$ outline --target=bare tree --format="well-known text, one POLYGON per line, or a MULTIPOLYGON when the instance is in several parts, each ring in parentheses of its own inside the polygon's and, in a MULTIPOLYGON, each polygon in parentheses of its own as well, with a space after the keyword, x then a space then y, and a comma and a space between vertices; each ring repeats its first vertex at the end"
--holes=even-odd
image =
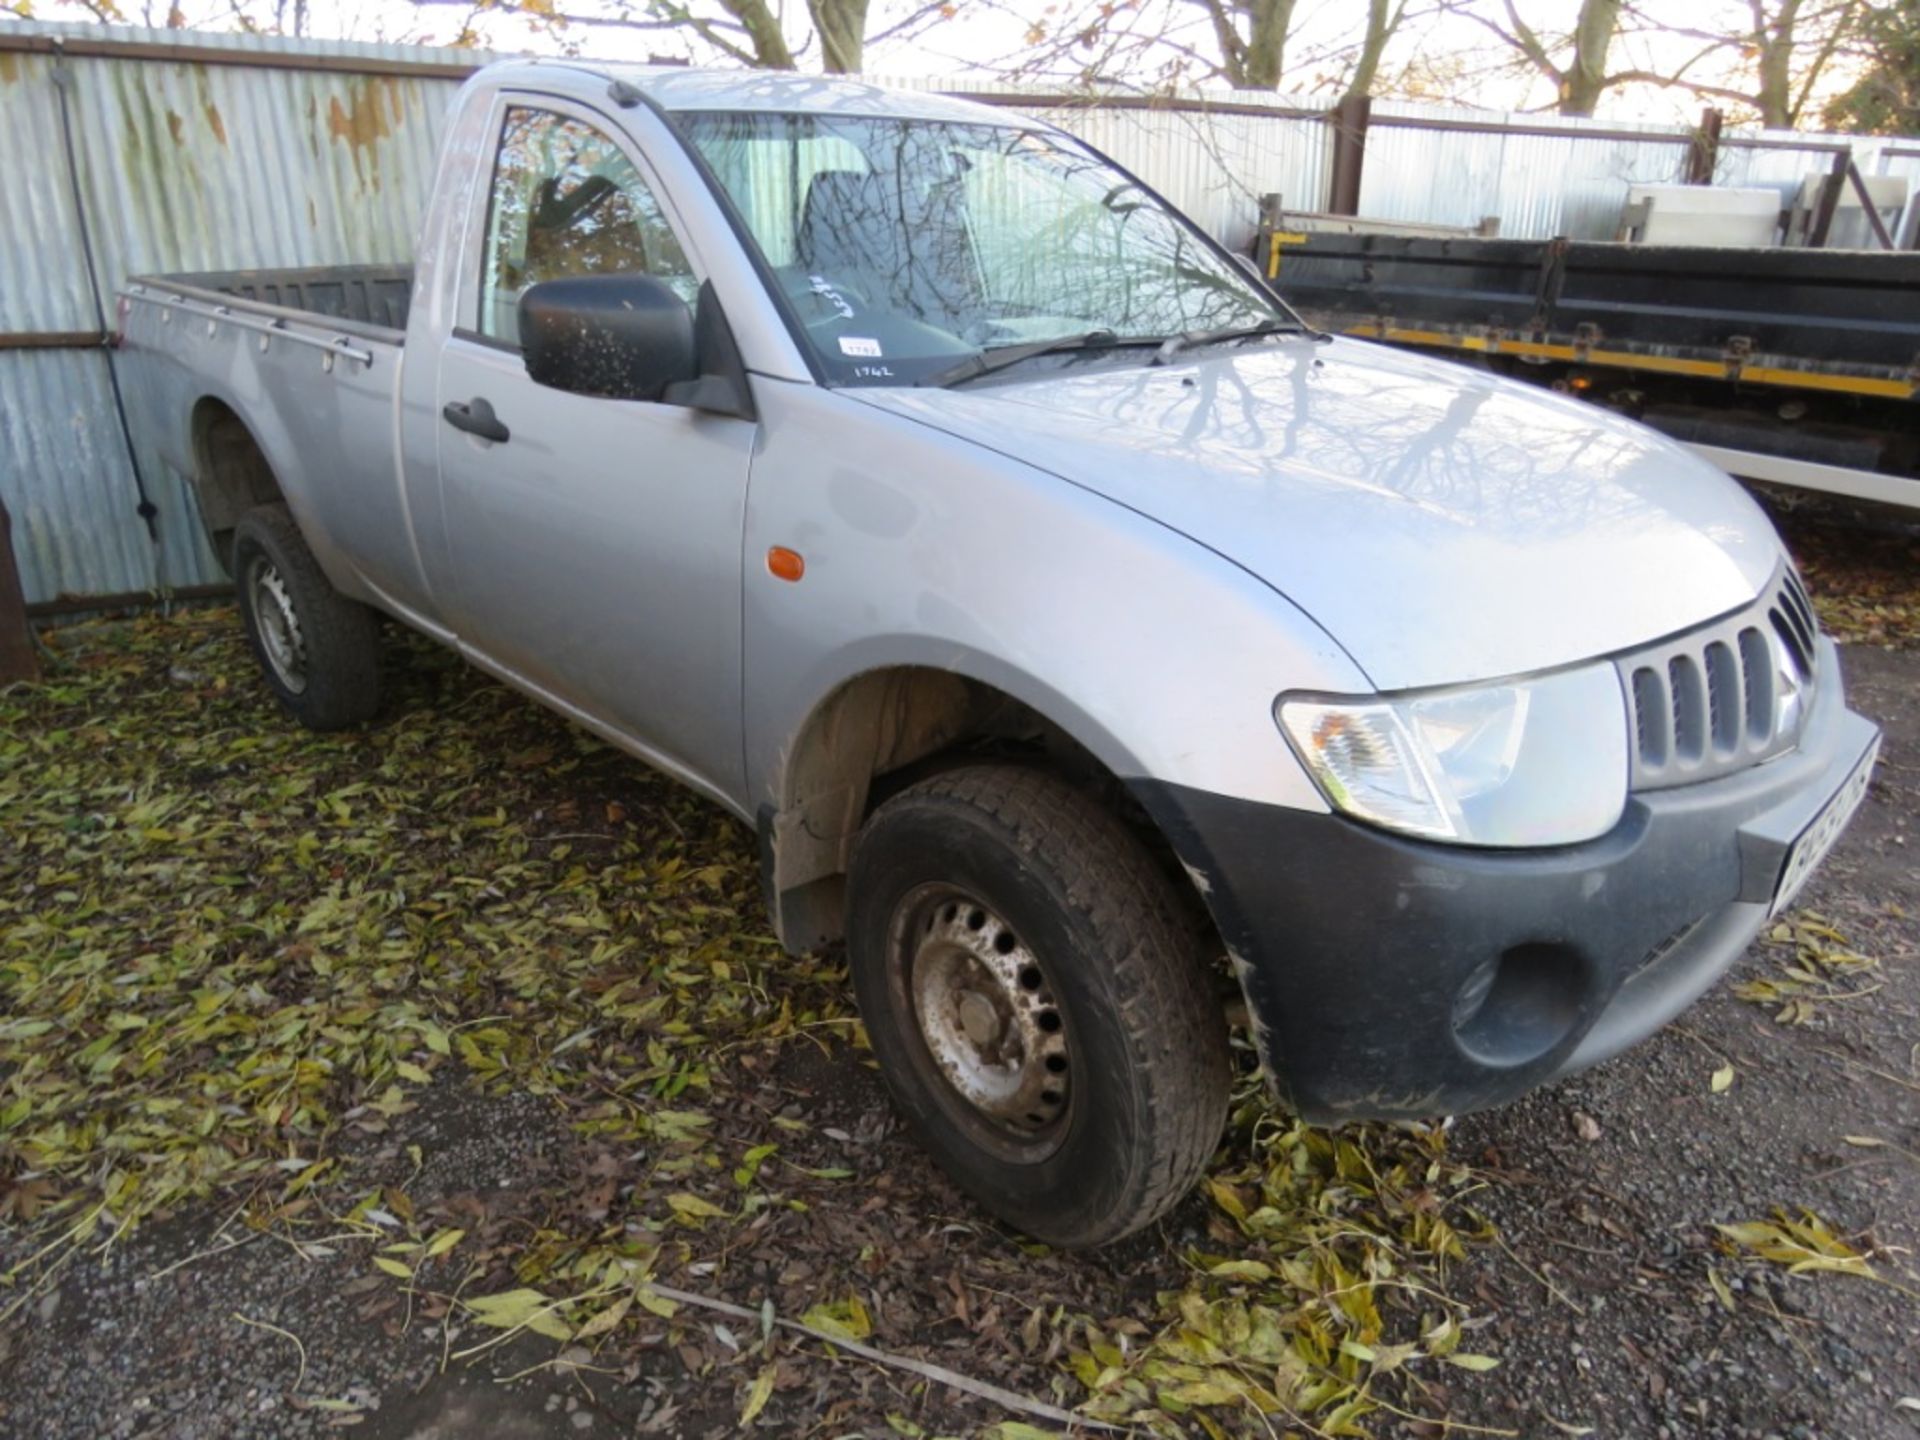
POLYGON ((111 0, 65 0, 70 9, 82 12, 81 16, 60 15, 57 10, 52 16, 41 16, 33 0, 0 0, 0 13, 10 14, 21 19, 52 18, 90 18, 101 23, 127 23, 127 15, 111 0))
POLYGON ((1026 21, 1024 44, 1017 52, 1001 57, 996 68, 1009 75, 1065 78, 1082 83, 1123 83, 1142 90, 1169 89, 1196 82, 1221 81, 1236 89, 1277 90, 1287 63, 1287 48, 1298 0, 1068 0, 1038 13, 1022 0, 987 0, 986 7, 1026 21))
POLYGON ((1407 0, 1368 0, 1366 24, 1344 94, 1350 98, 1371 95, 1377 85, 1381 63, 1387 44, 1400 27, 1407 15, 1407 0))
POLYGON ((1205 10, 1219 53, 1218 74, 1236 89, 1277 90, 1285 67, 1286 46, 1297 0, 1190 0, 1205 10))
POLYGON ((1863 17, 1852 48, 1858 76, 1852 85, 1826 105, 1822 119, 1829 128, 1882 134, 1920 135, 1920 0, 1895 0, 1884 7, 1876 7, 1863 17))
POLYGON ((829 73, 855 73, 863 67, 868 43, 913 34, 956 14, 957 0, 910 0, 874 32, 871 0, 806 0, 799 34, 790 33, 786 7, 766 0, 575 0, 572 4, 534 0, 410 0, 417 10, 446 6, 467 9, 471 18, 464 27, 460 43, 477 43, 485 16, 514 14, 539 31, 567 45, 574 33, 612 30, 650 34, 681 42, 682 59, 718 59, 758 69, 792 70, 810 66, 817 52, 819 68, 829 73))
POLYGON ((1462 11, 1491 31, 1522 58, 1526 65, 1555 85, 1557 112, 1570 116, 1592 116, 1603 93, 1623 77, 1607 73, 1608 56, 1620 29, 1623 0, 1582 0, 1571 30, 1563 35, 1547 34, 1526 21, 1514 0, 1503 0, 1504 18, 1491 17, 1480 4, 1470 4, 1462 11))
POLYGON ((1634 71, 1622 78, 1679 86, 1705 98, 1734 103, 1752 110, 1766 128, 1793 128, 1808 114, 1835 59, 1859 33, 1863 19, 1881 10, 1861 0, 1746 0, 1724 11, 1724 23, 1677 24, 1666 17, 1666 6, 1657 11, 1635 4, 1630 11, 1647 29, 1697 41, 1699 47, 1692 57, 1670 71, 1634 71), (1710 72, 1717 64, 1730 78, 1699 79, 1703 67, 1710 72))
POLYGON ((820 39, 823 69, 829 73, 857 73, 862 69, 869 4, 867 0, 808 0, 808 9, 820 39))
POLYGON ((780 22, 766 0, 645 0, 638 4, 620 0, 602 4, 592 0, 570 7, 534 0, 410 0, 417 12, 445 6, 469 11, 456 44, 481 44, 486 40, 481 24, 487 17, 514 16, 570 49, 571 32, 610 30, 675 35, 688 42, 689 49, 755 68, 789 70, 797 68, 795 53, 780 22))
MULTIPOLYGON (((0 0, 0 13, 24 18, 140 25, 171 30, 209 29, 260 35, 306 36, 313 32, 314 0, 133 0, 0 0)), ((468 0, 479 9, 487 0, 468 0)))

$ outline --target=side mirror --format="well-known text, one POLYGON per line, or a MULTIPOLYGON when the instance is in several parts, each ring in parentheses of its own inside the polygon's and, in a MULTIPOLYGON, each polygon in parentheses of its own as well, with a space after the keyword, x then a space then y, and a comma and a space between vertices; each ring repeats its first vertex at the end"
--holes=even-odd
POLYGON ((523 292, 518 307, 521 342, 527 373, 538 384, 579 394, 646 401, 661 401, 669 387, 694 380, 699 375, 693 311, 664 282, 647 275, 611 274, 570 277, 537 283, 523 292))

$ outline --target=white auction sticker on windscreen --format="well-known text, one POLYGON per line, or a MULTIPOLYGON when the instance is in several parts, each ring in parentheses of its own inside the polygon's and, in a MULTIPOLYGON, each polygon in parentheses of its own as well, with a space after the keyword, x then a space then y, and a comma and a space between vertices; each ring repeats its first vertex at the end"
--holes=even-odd
POLYGON ((883 353, 881 344, 877 339, 864 337, 841 336, 838 341, 839 347, 844 356, 862 358, 880 358, 883 353))

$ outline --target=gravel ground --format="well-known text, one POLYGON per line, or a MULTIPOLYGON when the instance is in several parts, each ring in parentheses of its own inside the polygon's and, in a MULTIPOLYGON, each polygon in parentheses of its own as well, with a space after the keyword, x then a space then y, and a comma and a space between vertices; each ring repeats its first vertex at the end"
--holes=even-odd
MULTIPOLYGON (((1795 1024, 1733 990, 1738 981, 1778 978, 1796 957, 1791 942, 1761 943, 1713 993, 1666 1032, 1612 1064, 1453 1129, 1450 1153, 1479 1174, 1475 1206, 1498 1227, 1444 1277, 1478 1316, 1470 1348, 1500 1357, 1499 1369, 1419 1382, 1419 1421, 1370 1416, 1368 1434, 1436 1435, 1472 1424, 1504 1434, 1866 1439, 1920 1435, 1920 1361, 1920 1285, 1913 1261, 1920 1236, 1920 882, 1920 653, 1850 645, 1844 657, 1855 704, 1887 730, 1880 775, 1856 823, 1801 902, 1878 966, 1819 990, 1795 1024), (1809 1207, 1871 1259, 1877 1279, 1828 1272, 1794 1276, 1727 1243, 1713 1225, 1763 1220, 1809 1207)), ((803 1343, 762 1345, 753 1322, 654 1325, 604 1354, 526 1336, 466 1362, 447 1357, 487 1337, 427 1293, 410 1294, 372 1269, 364 1239, 257 1231, 232 1222, 241 1197, 187 1205, 81 1260, 0 1331, 0 1433, 39 1437, 303 1437, 345 1429, 390 1440, 732 1434, 757 1373, 772 1377, 762 1433, 878 1436, 980 1433, 1005 1413, 982 1401, 803 1343)), ((1154 1231, 1091 1257, 1037 1253, 981 1219, 898 1131, 863 1052, 823 1040, 742 1056, 723 1102, 743 1123, 782 1125, 787 1159, 843 1181, 794 1181, 804 1206, 765 1210, 674 1280, 742 1303, 858 1288, 875 1310, 874 1343, 1072 1405, 1081 1395, 1059 1372, 1064 1316, 1139 1316, 1143 1334, 1200 1247, 1225 1248, 1221 1215, 1198 1193, 1154 1231)), ((604 1219, 635 1158, 586 1142, 549 1097, 480 1091, 446 1068, 385 1126, 345 1130, 342 1163, 361 1183, 401 1187, 422 1215, 500 1238, 495 1255, 532 1254, 578 1214, 604 1219)), ((529 710, 525 723, 552 737, 566 728, 529 710)), ((20 1260, 20 1247, 0 1232, 0 1266, 20 1260)))
MULTIPOLYGON (((1884 726, 1883 756, 1868 802, 1801 900, 1882 965, 1854 988, 1872 993, 1819 1006, 1805 1024, 1783 1024, 1723 983, 1664 1033, 1618 1060, 1505 1109, 1462 1121, 1456 1142, 1502 1179, 1484 1205, 1512 1252, 1480 1250, 1467 1277, 1498 1311, 1499 1382, 1464 1393, 1456 1417, 1548 1435, 1548 1420, 1593 1427, 1598 1435, 1856 1437, 1920 1435, 1920 1406, 1896 1409, 1903 1397, 1920 1397, 1920 1295, 1837 1274, 1788 1277, 1778 1268, 1731 1264, 1715 1248, 1710 1223, 1766 1219, 1775 1207, 1809 1207, 1892 1258, 1882 1272, 1909 1285, 1920 1242, 1920 654, 1849 646, 1844 657, 1853 705, 1884 726), (1706 1276, 1711 1264, 1727 1279, 1734 1306, 1719 1303, 1706 1276), (1731 1062, 1736 1079, 1724 1093, 1711 1092, 1712 1073, 1731 1062), (1844 1136, 1888 1142, 1863 1148, 1844 1136)), ((1786 946, 1760 945, 1740 962, 1731 979, 1775 975, 1791 956, 1786 946)))

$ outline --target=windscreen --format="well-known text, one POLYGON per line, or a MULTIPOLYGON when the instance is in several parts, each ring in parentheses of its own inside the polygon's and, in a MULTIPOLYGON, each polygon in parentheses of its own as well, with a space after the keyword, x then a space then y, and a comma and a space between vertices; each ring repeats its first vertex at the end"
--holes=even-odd
POLYGON ((1064 137, 1013 127, 874 117, 756 112, 704 112, 676 117, 728 193, 795 317, 800 336, 831 384, 912 385, 981 353, 1095 332, 1135 340, 1274 322, 1284 314, 1257 284, 1130 178, 1064 137))

